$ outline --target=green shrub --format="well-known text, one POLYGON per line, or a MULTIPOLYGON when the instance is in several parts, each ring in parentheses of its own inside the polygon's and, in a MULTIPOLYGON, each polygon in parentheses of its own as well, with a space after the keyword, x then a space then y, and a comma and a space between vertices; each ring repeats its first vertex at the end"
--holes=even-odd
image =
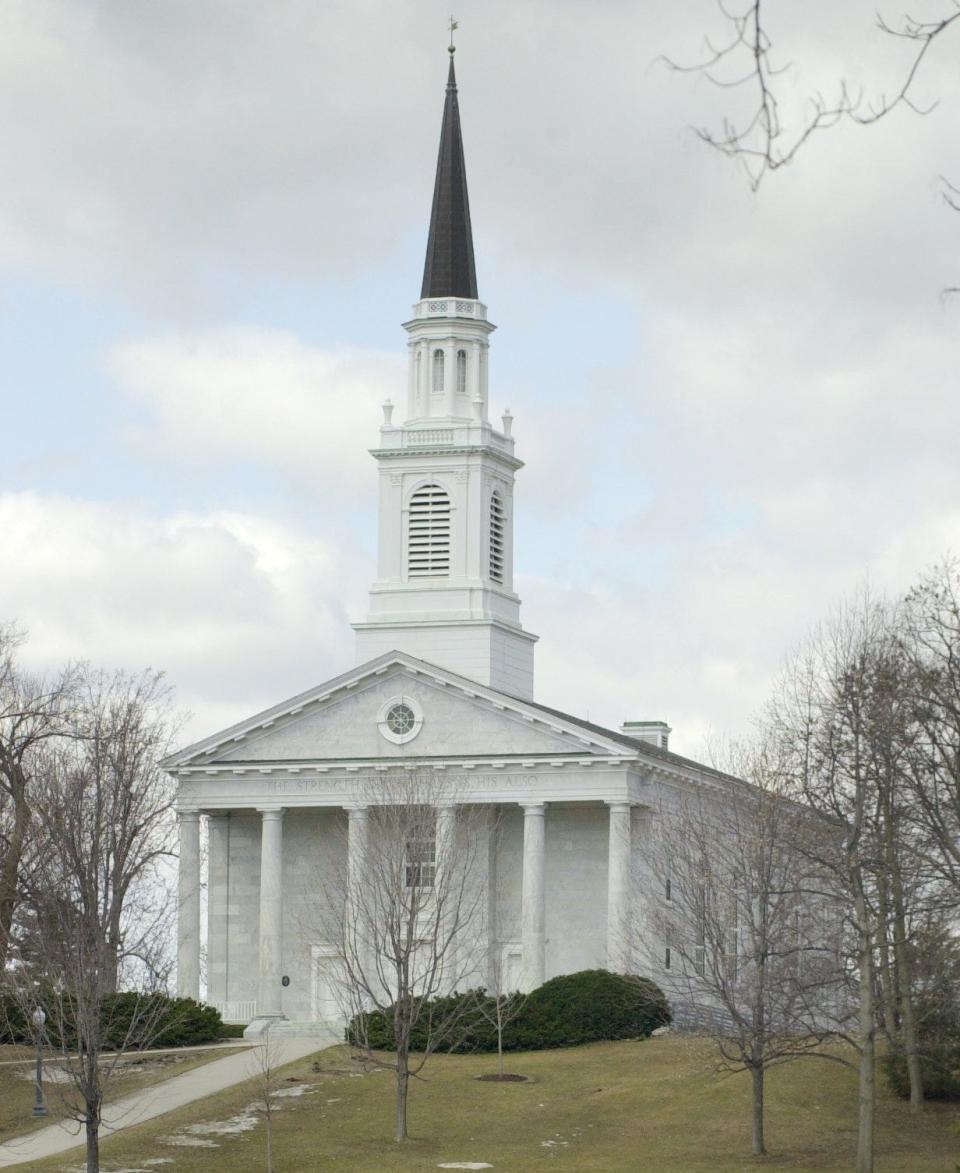
MULTIPOLYGON (((921 1001, 917 1005, 920 1028, 918 1034, 921 1072, 925 1099, 942 1100, 960 1100, 960 1014, 950 1003, 921 1001)), ((882 1063, 888 1083, 895 1094, 903 1098, 909 1098, 910 1087, 905 1054, 902 1049, 894 1048, 883 1056, 882 1063)))
MULTIPOLYGON (((647 1037, 658 1027, 671 1021, 668 1006, 662 991, 650 979, 612 974, 604 970, 590 970, 551 979, 524 999, 519 993, 509 996, 524 1003, 511 1019, 511 1006, 503 1037, 504 1051, 534 1050, 571 1046, 596 1041, 647 1037)), ((448 996, 425 1005, 411 1036, 411 1049, 424 1050, 427 1040, 427 1025, 431 1016, 441 1021, 458 1010, 458 1028, 440 1048, 457 1052, 496 1052, 497 1033, 490 1021, 495 1000, 482 990, 448 996), (486 1007, 486 1016, 480 1012, 480 1003, 486 1007)), ((354 1044, 366 1039, 373 1049, 393 1050, 394 1044, 392 1013, 377 1012, 353 1018, 347 1028, 346 1039, 354 1044)))
POLYGON ((223 1022, 221 1025, 218 1037, 222 1039, 233 1038, 242 1038, 245 1030, 245 1025, 242 1023, 229 1023, 223 1022))
POLYGON ((658 1027, 669 1023, 670 1015, 666 999, 659 987, 649 979, 612 974, 604 970, 587 970, 553 978, 531 993, 519 1015, 509 1027, 511 1050, 527 1050, 576 1045, 596 1041, 647 1037, 658 1027))
MULTIPOLYGON (((200 1044, 216 1040, 221 1034, 222 1025, 219 1012, 213 1008, 188 998, 172 998, 162 994, 143 995, 136 992, 121 992, 105 997, 101 1009, 101 1025, 103 1049, 167 1048, 200 1044)), ((0 994, 0 1042, 29 1044, 33 1042, 33 1031, 18 999, 10 993, 0 994)), ((46 1030, 52 1044, 59 1047, 63 1041, 69 1048, 76 1045, 74 1032, 68 1029, 62 1041, 56 1030, 58 1015, 50 1014, 48 1005, 46 1030)), ((69 993, 58 996, 66 1008, 63 1017, 65 1028, 71 1021, 69 993)), ((55 995, 38 998, 42 1004, 53 1004, 55 995)))

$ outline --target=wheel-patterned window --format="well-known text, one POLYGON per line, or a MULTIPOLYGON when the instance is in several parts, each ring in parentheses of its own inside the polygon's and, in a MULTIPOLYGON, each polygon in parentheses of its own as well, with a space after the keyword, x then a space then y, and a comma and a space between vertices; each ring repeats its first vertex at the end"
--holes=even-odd
POLYGON ((386 720, 389 730, 396 735, 401 736, 408 734, 412 731, 416 721, 415 715, 410 707, 402 702, 393 706, 387 713, 386 720))
POLYGON ((466 394, 467 352, 462 349, 457 352, 456 367, 457 381, 456 386, 458 394, 466 394))
POLYGON ((410 499, 408 545, 408 577, 445 577, 449 576, 451 511, 449 496, 443 488, 436 484, 429 484, 418 488, 410 499))
POLYGON ((504 554, 506 517, 502 498, 499 491, 494 491, 491 497, 490 506, 489 545, 489 575, 494 582, 502 583, 504 576, 504 554))
POLYGON ((442 393, 444 389, 444 367, 445 357, 443 349, 437 348, 433 353, 432 389, 434 393, 442 393))

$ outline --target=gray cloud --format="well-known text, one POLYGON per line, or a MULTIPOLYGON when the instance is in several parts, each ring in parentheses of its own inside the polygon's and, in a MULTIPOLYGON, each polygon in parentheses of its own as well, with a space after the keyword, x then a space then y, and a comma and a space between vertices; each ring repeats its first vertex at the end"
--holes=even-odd
MULTIPOLYGON (((795 163, 752 196, 737 169, 696 142, 689 124, 715 124, 734 96, 653 64, 660 51, 690 59, 716 20, 715 5, 495 1, 462 14, 459 71, 483 295, 511 306, 511 335, 553 286, 580 290, 587 313, 557 329, 556 347, 591 348, 590 300, 620 299, 633 327, 613 370, 577 386, 521 388, 494 362, 518 419, 526 548, 519 551, 529 625, 544 636, 538 651, 542 697, 601 717, 664 716, 683 728, 687 750, 707 728, 735 725, 761 697, 784 649, 864 573, 895 589, 957 538, 957 310, 938 304, 939 287, 957 279, 957 218, 938 201, 937 176, 948 169, 960 86, 943 54, 932 60, 923 91, 941 102, 925 119, 903 112, 869 131, 843 126, 813 141, 795 163)), ((423 238, 439 118, 446 9, 431 0, 420 5, 224 2, 89 4, 34 0, 0 9, 0 129, 16 166, 2 178, 0 264, 133 304, 147 325, 112 352, 112 373, 148 410, 148 429, 134 439, 146 458, 254 463, 312 488, 325 503, 310 534, 264 508, 254 524, 288 529, 304 557, 329 534, 331 502, 372 495, 376 403, 398 374, 387 356, 339 353, 233 325, 235 305, 259 286, 295 281, 322 291, 341 279, 372 288, 399 265, 408 240, 423 238), (268 428, 258 428, 258 382, 269 383, 277 410, 268 428), (197 309, 220 329, 167 331, 197 309)), ((345 601, 358 608, 372 572, 339 532, 324 581, 290 594, 264 583, 230 527, 204 522, 195 548, 176 519, 109 526, 77 500, 102 569, 123 565, 111 611, 92 606, 83 648, 108 659, 118 642, 107 617, 120 607, 124 645, 148 660, 167 647, 180 683, 213 721, 233 681, 257 678, 237 704, 261 702, 265 680, 280 696, 329 663, 303 649, 304 632, 349 659, 350 633, 333 634, 345 601), (178 576, 169 605, 138 625, 133 601, 153 589, 128 563, 174 533, 178 576), (251 607, 235 628, 209 598, 239 582, 251 607), (197 657, 155 633, 181 630, 192 614, 197 657), (265 678, 249 669, 274 639, 285 647, 265 678)), ((794 117, 809 90, 847 74, 880 91, 901 61, 901 48, 874 33, 872 5, 815 3, 774 10, 784 58, 795 58, 785 110, 794 117)), ((16 570, 0 606, 30 613, 39 649, 74 648, 58 592, 71 593, 70 575, 33 595, 34 577, 16 570)), ((50 527, 50 565, 85 566, 62 526, 50 527)), ((19 498, 10 517, 30 514, 19 498)))

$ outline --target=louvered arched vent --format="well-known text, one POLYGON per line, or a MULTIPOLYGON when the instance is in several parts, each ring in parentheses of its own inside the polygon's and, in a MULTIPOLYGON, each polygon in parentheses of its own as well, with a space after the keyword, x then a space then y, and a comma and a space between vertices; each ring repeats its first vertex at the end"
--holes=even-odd
POLYGON ((447 493, 440 485, 428 484, 418 489, 411 497, 409 515, 408 560, 408 577, 436 577, 449 575, 450 555, 450 522, 451 518, 450 501, 447 493))
POLYGON ((457 363, 456 367, 457 373, 457 392, 460 394, 466 394, 466 388, 467 360, 467 355, 466 351, 461 349, 457 353, 457 363))
POLYGON ((490 510, 490 549, 489 570, 490 578, 497 583, 503 583, 504 561, 505 513, 500 493, 496 491, 491 495, 490 510))

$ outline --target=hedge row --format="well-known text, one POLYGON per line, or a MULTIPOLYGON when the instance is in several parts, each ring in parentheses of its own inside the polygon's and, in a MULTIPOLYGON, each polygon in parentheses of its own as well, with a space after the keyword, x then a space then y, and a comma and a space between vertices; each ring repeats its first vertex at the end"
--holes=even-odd
MULTIPOLYGON (((503 1042, 504 1051, 524 1051, 573 1046, 589 1042, 648 1037, 656 1028, 670 1023, 670 1011, 664 993, 649 979, 613 974, 603 970, 590 970, 551 979, 524 998, 519 993, 508 996, 503 1042)), ((425 1050, 429 1020, 447 1021, 454 1012, 459 1022, 455 1035, 443 1048, 454 1052, 496 1052, 498 1035, 490 1020, 494 1017, 495 1000, 482 989, 438 999, 424 1006, 411 1037, 412 1050, 425 1050)), ((355 1044, 365 1040, 372 1049, 392 1050, 394 1045, 391 1011, 357 1016, 347 1026, 346 1039, 355 1044)))
MULTIPOLYGON (((156 1047, 160 1048, 185 1046, 209 1042, 221 1037, 222 1025, 220 1014, 216 1009, 188 998, 174 998, 161 994, 142 995, 135 992, 121 992, 105 997, 101 1009, 102 1045, 104 1049, 156 1047)), ((0 994, 0 1043, 32 1043, 35 1038, 34 1030, 20 1001, 10 994, 0 994)), ((48 1016, 45 1030, 52 1045, 76 1046, 75 1032, 71 1025, 72 1018, 69 994, 60 996, 40 997, 38 1001, 47 1008, 48 1016), (52 1013, 51 1007, 63 1004, 63 1013, 52 1013)))

